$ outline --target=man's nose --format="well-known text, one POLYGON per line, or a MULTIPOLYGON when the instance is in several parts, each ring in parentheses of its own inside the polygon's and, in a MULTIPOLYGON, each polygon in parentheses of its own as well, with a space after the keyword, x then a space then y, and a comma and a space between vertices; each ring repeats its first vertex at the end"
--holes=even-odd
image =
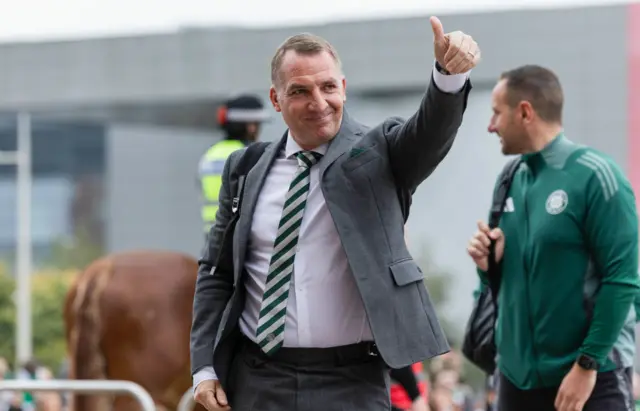
POLYGON ((321 90, 316 89, 312 94, 312 99, 310 103, 310 109, 317 111, 322 112, 327 108, 328 104, 325 99, 323 94, 319 91, 321 90))

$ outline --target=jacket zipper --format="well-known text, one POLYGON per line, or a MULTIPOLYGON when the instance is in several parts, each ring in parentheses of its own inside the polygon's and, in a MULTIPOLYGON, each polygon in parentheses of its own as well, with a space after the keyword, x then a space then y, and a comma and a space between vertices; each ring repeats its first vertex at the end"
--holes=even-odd
POLYGON ((523 201, 525 217, 525 246, 523 252, 523 268, 525 276, 525 294, 527 311, 527 315, 532 343, 533 367, 538 380, 543 381, 539 373, 538 362, 538 356, 536 348, 535 332, 534 323, 532 317, 532 311, 530 295, 530 275, 529 270, 530 256, 529 251, 531 247, 530 234, 530 225, 528 207, 528 196, 529 184, 533 184, 531 172, 528 169, 526 176, 523 193, 523 201))

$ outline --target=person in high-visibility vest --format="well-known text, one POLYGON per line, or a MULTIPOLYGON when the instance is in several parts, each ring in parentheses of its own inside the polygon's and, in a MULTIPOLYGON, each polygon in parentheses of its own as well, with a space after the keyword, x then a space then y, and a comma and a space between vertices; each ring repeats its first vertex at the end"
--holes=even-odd
POLYGON ((254 95, 245 94, 229 99, 218 109, 217 123, 225 134, 224 139, 210 147, 201 158, 199 165, 199 182, 202 192, 203 203, 201 213, 205 234, 209 232, 210 228, 215 222, 216 215, 218 208, 218 197, 221 186, 221 177, 226 159, 232 152, 245 147, 258 139, 261 124, 269 118, 260 98, 254 95))

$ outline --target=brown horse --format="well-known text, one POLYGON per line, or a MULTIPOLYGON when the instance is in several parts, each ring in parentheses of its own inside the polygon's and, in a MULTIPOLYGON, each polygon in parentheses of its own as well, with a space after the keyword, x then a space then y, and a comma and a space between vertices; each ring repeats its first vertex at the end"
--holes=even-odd
MULTIPOLYGON (((175 411, 182 396, 191 386, 189 343, 193 299, 198 264, 191 256, 169 251, 132 251, 109 255, 93 262, 80 274, 69 291, 65 302, 64 317, 70 367, 70 379, 86 379, 128 380, 139 384, 148 391, 159 408, 175 411)), ((127 411, 141 409, 135 400, 128 396, 74 395, 70 411, 127 411)), ((196 410, 205 410, 198 405, 196 410)))

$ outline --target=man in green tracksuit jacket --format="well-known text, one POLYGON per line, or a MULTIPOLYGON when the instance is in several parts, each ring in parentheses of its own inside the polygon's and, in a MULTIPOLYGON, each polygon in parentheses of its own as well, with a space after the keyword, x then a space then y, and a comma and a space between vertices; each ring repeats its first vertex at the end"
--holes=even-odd
POLYGON ((558 79, 550 70, 537 66, 524 66, 502 74, 492 94, 493 116, 488 130, 499 135, 504 154, 519 154, 521 162, 513 180, 498 228, 492 230, 483 222, 478 222, 478 230, 469 243, 468 252, 476 263, 481 280, 487 282, 489 242, 495 240, 495 255, 502 268, 496 336, 500 382, 498 409, 502 411, 589 410, 626 411, 632 409, 631 386, 631 368, 635 351, 635 316, 634 301, 640 289, 638 273, 638 223, 635 198, 630 183, 612 159, 596 150, 573 142, 564 135, 562 120, 563 93, 558 79))

